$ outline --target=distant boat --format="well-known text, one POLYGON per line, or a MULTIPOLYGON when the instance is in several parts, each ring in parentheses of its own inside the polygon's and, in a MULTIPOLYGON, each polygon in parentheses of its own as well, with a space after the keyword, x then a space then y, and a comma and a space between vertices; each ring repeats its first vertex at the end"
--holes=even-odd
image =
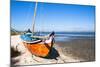
POLYGON ((38 2, 36 2, 34 12, 34 18, 33 22, 33 26, 32 30, 33 28, 32 33, 29 29, 28 32, 25 33, 20 36, 24 45, 25 45, 32 54, 37 56, 44 57, 48 56, 50 53, 54 44, 54 34, 56 33, 52 32, 49 34, 45 36, 39 36, 35 34, 34 29, 35 23, 35 19, 36 15, 37 7, 38 2))

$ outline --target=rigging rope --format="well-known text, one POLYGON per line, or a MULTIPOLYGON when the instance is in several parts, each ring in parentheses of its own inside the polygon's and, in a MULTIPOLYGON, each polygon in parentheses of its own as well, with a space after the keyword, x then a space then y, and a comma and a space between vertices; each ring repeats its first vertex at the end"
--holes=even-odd
POLYGON ((32 3, 29 7, 26 18, 26 22, 25 24, 24 31, 28 30, 27 26, 28 27, 30 27, 29 23, 27 23, 29 21, 27 21, 30 15, 30 13, 29 15, 32 5, 32 3))

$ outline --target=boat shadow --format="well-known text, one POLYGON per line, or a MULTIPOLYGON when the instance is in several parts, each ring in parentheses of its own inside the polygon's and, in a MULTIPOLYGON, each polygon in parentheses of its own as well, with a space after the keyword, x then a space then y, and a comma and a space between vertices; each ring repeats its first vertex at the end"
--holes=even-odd
POLYGON ((56 59, 56 61, 58 56, 59 58, 59 54, 57 50, 53 47, 48 55, 49 56, 47 56, 43 58, 50 59, 56 59))

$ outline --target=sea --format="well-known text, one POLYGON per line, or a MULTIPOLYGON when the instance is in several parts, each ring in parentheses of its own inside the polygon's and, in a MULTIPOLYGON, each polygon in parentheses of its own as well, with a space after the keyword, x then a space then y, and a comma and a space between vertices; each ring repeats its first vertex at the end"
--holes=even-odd
MULTIPOLYGON (((68 41, 73 39, 77 39, 90 38, 95 38, 95 32, 55 32, 55 41, 68 41)), ((50 34, 52 32, 41 32, 40 35, 43 36, 50 34)))

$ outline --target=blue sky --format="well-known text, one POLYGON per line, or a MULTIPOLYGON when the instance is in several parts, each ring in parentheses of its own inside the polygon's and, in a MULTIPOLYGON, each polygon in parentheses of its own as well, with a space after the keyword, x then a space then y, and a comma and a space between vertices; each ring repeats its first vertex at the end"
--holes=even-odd
MULTIPOLYGON (((62 4, 46 3, 40 3, 39 1, 38 5, 36 18, 35 27, 35 31, 94 31, 95 21, 95 7, 93 6, 88 6, 78 5, 66 4, 62 4)), ((12 27, 18 30, 27 30, 28 28, 32 29, 33 17, 34 13, 34 9, 35 3, 33 2, 20 2, 12 1, 11 4, 11 27, 12 27)))

